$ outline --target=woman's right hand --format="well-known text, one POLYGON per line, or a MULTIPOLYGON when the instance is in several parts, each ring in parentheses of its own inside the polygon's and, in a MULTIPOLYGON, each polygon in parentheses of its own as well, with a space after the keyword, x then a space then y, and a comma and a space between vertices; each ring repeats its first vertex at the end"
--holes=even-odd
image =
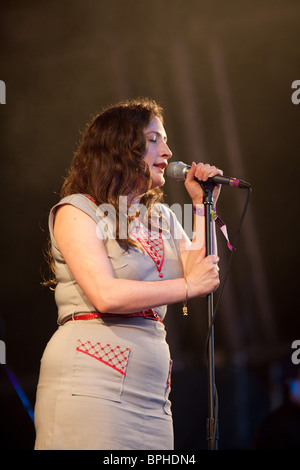
POLYGON ((220 284, 219 273, 219 265, 218 267, 219 257, 216 255, 212 255, 206 256, 206 249, 204 245, 199 252, 199 254, 189 272, 186 276, 187 285, 188 291, 188 298, 199 297, 197 296, 203 297, 213 292, 218 288, 220 284))

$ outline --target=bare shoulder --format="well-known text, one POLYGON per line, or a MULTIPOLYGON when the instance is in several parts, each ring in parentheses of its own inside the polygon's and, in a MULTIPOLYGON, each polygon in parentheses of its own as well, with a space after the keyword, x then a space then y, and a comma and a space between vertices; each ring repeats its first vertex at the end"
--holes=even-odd
POLYGON ((79 208, 71 204, 63 204, 57 208, 55 216, 55 223, 54 227, 58 227, 62 226, 67 227, 70 223, 71 225, 78 224, 84 224, 91 225, 95 226, 96 224, 94 220, 85 212, 79 208))
POLYGON ((77 243, 86 242, 91 243, 93 240, 99 242, 99 240, 96 234, 96 222, 86 213, 82 210, 70 204, 64 204, 57 209, 55 217, 54 230, 54 236, 59 245, 62 243, 66 246, 66 244, 74 244, 77 240, 77 243))

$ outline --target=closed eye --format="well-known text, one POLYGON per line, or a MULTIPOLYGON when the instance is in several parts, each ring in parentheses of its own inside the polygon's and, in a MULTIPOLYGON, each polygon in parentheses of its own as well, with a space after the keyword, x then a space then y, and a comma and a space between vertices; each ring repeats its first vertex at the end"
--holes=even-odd
POLYGON ((157 135, 155 134, 151 134, 148 136, 147 137, 150 142, 152 142, 156 143, 157 141, 157 135))
POLYGON ((158 137, 161 137, 166 144, 167 142, 167 138, 166 136, 162 136, 160 133, 156 132, 152 132, 147 134, 146 135, 147 139, 151 142, 156 143, 158 141, 158 137))

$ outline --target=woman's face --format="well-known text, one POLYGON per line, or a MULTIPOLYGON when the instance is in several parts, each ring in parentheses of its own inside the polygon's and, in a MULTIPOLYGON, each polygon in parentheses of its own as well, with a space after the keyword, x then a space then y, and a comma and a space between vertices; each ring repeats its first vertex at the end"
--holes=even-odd
POLYGON ((164 171, 168 164, 167 162, 170 157, 171 159, 172 153, 167 144, 167 136, 163 124, 159 118, 155 117, 147 127, 146 127, 144 132, 146 137, 147 141, 146 151, 144 155, 145 160, 148 164, 151 172, 152 182, 151 189, 161 186, 165 183, 164 175, 164 171))

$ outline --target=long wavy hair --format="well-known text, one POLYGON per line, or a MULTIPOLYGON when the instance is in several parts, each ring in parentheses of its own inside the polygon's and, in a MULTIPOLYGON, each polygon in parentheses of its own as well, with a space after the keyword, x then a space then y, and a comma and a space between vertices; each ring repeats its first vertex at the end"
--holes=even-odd
MULTIPOLYGON (((150 213, 152 204, 162 202, 163 193, 160 188, 151 189, 151 173, 149 167, 144 158, 147 143, 144 130, 156 116, 163 122, 163 108, 150 98, 139 98, 122 102, 106 108, 92 119, 83 132, 81 141, 74 155, 67 175, 62 186, 60 196, 63 197, 77 193, 89 195, 97 205, 108 203, 113 206, 116 212, 116 233, 117 239, 119 234, 119 196, 127 196, 129 201, 136 197, 140 197, 140 204, 144 204, 150 213)), ((127 250, 131 246, 137 246, 128 234, 126 239, 119 239, 119 243, 127 250)), ((53 260, 50 253, 50 267, 55 276, 53 260)), ((49 282, 53 285, 54 278, 49 282)))

